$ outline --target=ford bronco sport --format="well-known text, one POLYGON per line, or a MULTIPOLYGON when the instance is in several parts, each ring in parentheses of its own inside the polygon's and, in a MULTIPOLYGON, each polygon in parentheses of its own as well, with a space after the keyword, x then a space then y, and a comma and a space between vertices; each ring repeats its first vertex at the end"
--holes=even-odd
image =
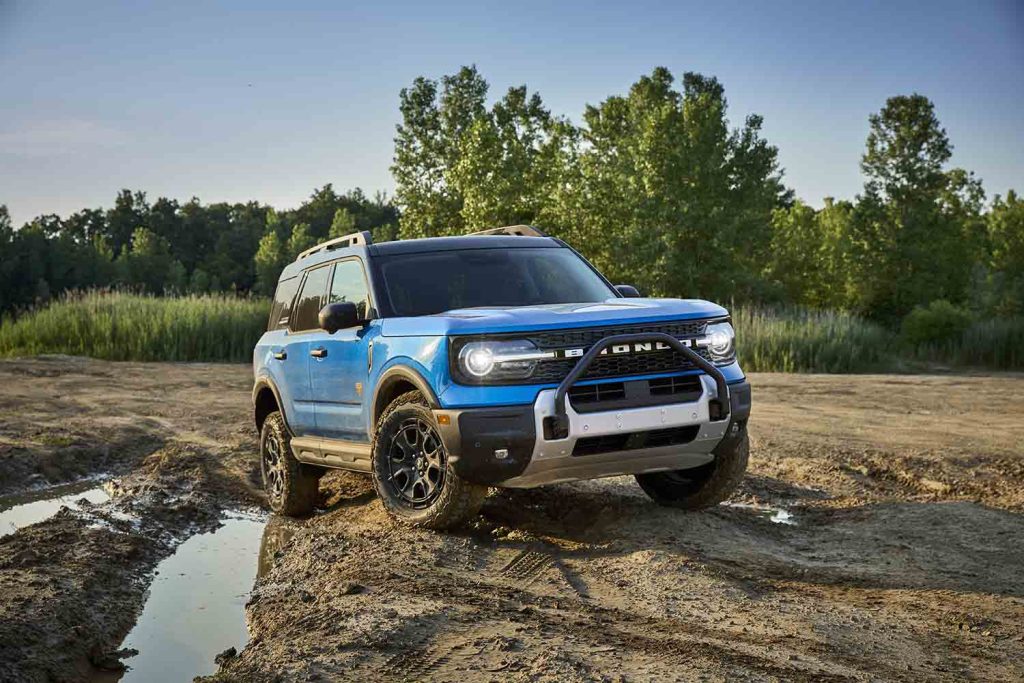
POLYGON ((386 510, 398 520, 421 527, 452 528, 475 516, 489 487, 521 487, 628 474, 659 504, 688 509, 706 508, 724 500, 741 480, 748 461, 747 421, 751 406, 751 390, 737 362, 728 311, 704 300, 642 299, 632 286, 611 284, 572 247, 529 226, 514 226, 461 237, 421 239, 374 244, 366 232, 331 240, 304 252, 281 274, 266 331, 254 349, 254 402, 263 480, 272 510, 289 515, 309 514, 316 503, 318 482, 326 467, 369 473, 386 510))

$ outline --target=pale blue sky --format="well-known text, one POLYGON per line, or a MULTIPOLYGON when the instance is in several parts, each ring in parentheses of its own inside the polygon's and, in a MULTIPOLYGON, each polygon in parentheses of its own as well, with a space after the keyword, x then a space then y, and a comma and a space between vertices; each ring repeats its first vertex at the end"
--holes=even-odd
POLYGON ((867 131, 867 118, 889 95, 918 92, 932 98, 955 146, 953 162, 979 174, 989 195, 1024 187, 1024 4, 1019 0, 996 2, 759 3, 661 2, 582 3, 396 2, 345 3, 71 2, 0 0, 0 203, 7 203, 17 224, 41 213, 68 213, 84 206, 109 206, 122 186, 185 200, 194 195, 205 201, 257 199, 284 208, 296 205, 315 187, 331 181, 337 189, 393 190, 389 169, 399 90, 419 75, 437 77, 474 62, 491 84, 493 96, 521 82, 539 91, 552 111, 578 119, 585 105, 626 90, 637 77, 662 64, 678 75, 689 69, 717 76, 724 83, 734 124, 753 111, 765 116, 765 135, 779 149, 787 183, 814 206, 825 196, 852 197, 862 187, 858 164, 867 131))

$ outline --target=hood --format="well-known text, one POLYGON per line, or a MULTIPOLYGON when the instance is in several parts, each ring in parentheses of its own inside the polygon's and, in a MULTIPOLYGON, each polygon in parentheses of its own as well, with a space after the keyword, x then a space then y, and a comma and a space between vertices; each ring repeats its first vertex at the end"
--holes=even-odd
POLYGON ((617 298, 598 303, 576 304, 556 304, 532 306, 459 309, 428 316, 387 318, 382 321, 382 334, 389 336, 411 336, 498 333, 611 325, 720 317, 728 315, 727 309, 710 302, 690 299, 617 298))

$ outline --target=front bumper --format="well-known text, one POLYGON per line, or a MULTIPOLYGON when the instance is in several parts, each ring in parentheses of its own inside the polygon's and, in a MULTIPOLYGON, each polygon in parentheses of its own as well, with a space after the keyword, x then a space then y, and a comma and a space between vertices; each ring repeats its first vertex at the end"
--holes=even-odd
POLYGON ((531 487, 550 483, 693 467, 712 461, 715 454, 736 446, 751 411, 751 388, 747 381, 728 384, 729 410, 725 419, 712 419, 719 414, 717 381, 707 375, 701 375, 701 395, 694 401, 594 412, 578 412, 569 400, 563 398, 568 431, 564 438, 556 438, 544 423, 556 415, 556 389, 542 390, 532 405, 496 408, 438 409, 434 411, 452 466, 460 477, 476 483, 509 487, 531 487))

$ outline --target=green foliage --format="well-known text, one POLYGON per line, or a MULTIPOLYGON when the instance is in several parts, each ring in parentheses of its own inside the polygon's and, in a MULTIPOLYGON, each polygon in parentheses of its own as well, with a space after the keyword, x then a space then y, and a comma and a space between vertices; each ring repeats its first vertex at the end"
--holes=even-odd
POLYGON ((247 362, 251 360, 253 347, 265 328, 269 305, 268 300, 215 295, 158 298, 136 294, 91 292, 63 297, 49 306, 13 320, 9 318, 0 322, 0 356, 21 356, 45 353, 59 353, 122 361, 220 361, 247 362))
POLYGON ((729 128, 723 87, 716 79, 690 73, 683 76, 681 92, 669 70, 660 67, 634 84, 626 96, 614 96, 586 110, 583 127, 551 115, 537 93, 530 94, 525 86, 512 88, 489 109, 484 105, 488 86, 474 67, 436 81, 419 78, 401 94, 402 123, 398 129, 393 170, 397 185, 397 201, 402 208, 401 235, 407 237, 452 234, 503 224, 534 223, 578 245, 612 280, 634 282, 650 294, 720 297, 758 295, 762 287, 760 275, 770 239, 771 210, 788 202, 789 194, 781 184, 776 150, 760 137, 761 118, 751 115, 740 130, 729 128))
POLYGON ((1024 369, 1024 316, 1017 316, 976 321, 964 333, 956 346, 942 350, 946 361, 959 365, 1014 370, 1024 369))
POLYGON ((281 269, 300 251, 328 237, 332 230, 370 230, 393 239, 399 212, 383 193, 369 199, 358 189, 338 195, 329 184, 316 190, 298 209, 279 212, 256 202, 202 205, 197 198, 183 204, 163 197, 150 204, 144 192, 121 191, 112 210, 84 209, 64 219, 51 215, 41 216, 15 231, 5 207, 0 204, 0 313, 22 310, 45 304, 53 294, 96 287, 125 286, 152 294, 219 291, 271 293, 281 269))
POLYGON ((987 218, 987 236, 990 247, 988 259, 979 269, 983 276, 975 289, 986 296, 978 307, 997 315, 1024 315, 1024 203, 1012 189, 1004 199, 996 195, 987 218))
POLYGON ((279 212, 257 202, 203 204, 194 198, 185 203, 122 189, 109 209, 84 209, 65 218, 45 214, 16 230, 0 205, 0 312, 20 312, 43 306, 64 292, 121 285, 145 293, 273 293, 280 271, 302 251, 327 238, 367 229, 375 240, 457 234, 498 225, 532 223, 575 246, 613 281, 636 284, 647 295, 743 301, 752 368, 843 371, 890 366, 896 356, 886 345, 900 344, 903 364, 914 360, 1019 367, 1021 317, 1024 313, 1024 202, 1012 190, 987 206, 981 183, 970 172, 950 166, 953 146, 929 99, 919 94, 892 97, 871 117, 862 161, 864 192, 852 201, 826 199, 820 210, 795 199, 783 184, 777 149, 763 137, 761 116, 751 114, 740 127, 730 124, 724 86, 714 77, 656 68, 623 92, 587 107, 579 123, 554 115, 524 84, 488 100, 489 86, 474 66, 434 80, 419 78, 402 91, 392 170, 397 186, 396 204, 380 193, 370 199, 357 189, 340 195, 329 183, 315 190, 298 208, 279 212))
POLYGON ((328 238, 332 238, 342 237, 355 232, 355 217, 345 208, 343 207, 336 210, 329 231, 328 238))
POLYGON ((793 307, 765 308, 738 306, 731 309, 733 324, 737 331, 738 354, 745 370, 750 371, 850 373, 888 371, 898 366, 896 336, 878 324, 844 313, 815 311, 793 307))
POLYGON ((945 300, 936 300, 925 306, 918 306, 903 319, 901 326, 901 336, 905 342, 914 347, 923 346, 940 346, 958 342, 971 323, 971 316, 967 311, 945 300))

